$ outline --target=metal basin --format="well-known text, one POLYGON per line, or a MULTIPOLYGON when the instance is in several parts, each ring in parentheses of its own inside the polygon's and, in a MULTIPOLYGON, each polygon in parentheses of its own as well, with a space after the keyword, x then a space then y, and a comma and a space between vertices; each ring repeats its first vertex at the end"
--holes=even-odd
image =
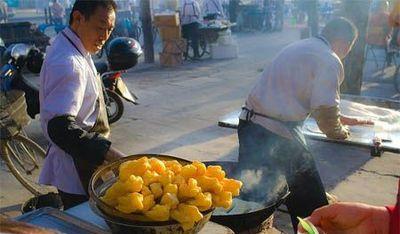
POLYGON ((148 154, 139 154, 137 155, 128 156, 117 161, 101 167, 93 174, 89 184, 90 206, 92 210, 106 221, 113 233, 132 233, 149 234, 196 233, 200 231, 209 220, 214 209, 212 209, 202 212, 203 216, 203 219, 196 223, 193 228, 184 232, 184 231, 179 223, 175 221, 169 221, 161 222, 147 221, 143 220, 143 216, 132 214, 125 214, 110 206, 103 202, 100 198, 111 185, 116 182, 118 177, 120 164, 127 161, 138 159, 145 156, 157 158, 161 160, 176 160, 183 165, 191 163, 190 161, 168 155, 148 154))

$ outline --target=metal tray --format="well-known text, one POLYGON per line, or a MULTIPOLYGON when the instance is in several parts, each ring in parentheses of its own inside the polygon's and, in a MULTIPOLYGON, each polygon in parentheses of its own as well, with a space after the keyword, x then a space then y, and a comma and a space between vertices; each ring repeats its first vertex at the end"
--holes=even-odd
POLYGON ((57 230, 62 233, 71 234, 110 234, 102 229, 87 222, 68 214, 56 209, 48 207, 45 207, 25 214, 16 218, 17 222, 18 221, 29 223, 38 226, 57 230))
MULTIPOLYGON (((374 137, 378 137, 382 139, 381 144, 377 150, 382 151, 387 151, 396 153, 400 153, 400 131, 384 132, 377 132, 373 130, 358 128, 352 128, 355 130, 349 138, 345 140, 336 140, 327 138, 326 135, 319 131, 314 119, 308 118, 305 122, 302 131, 307 138, 322 141, 338 143, 340 144, 353 145, 373 150, 376 146, 373 141, 374 137)), ((360 96, 348 95, 341 95, 341 98, 347 100, 369 105, 397 110, 400 110, 400 101, 382 98, 360 96)), ((237 129, 239 121, 238 117, 241 111, 242 110, 237 110, 221 117, 218 123, 218 126, 237 129)))

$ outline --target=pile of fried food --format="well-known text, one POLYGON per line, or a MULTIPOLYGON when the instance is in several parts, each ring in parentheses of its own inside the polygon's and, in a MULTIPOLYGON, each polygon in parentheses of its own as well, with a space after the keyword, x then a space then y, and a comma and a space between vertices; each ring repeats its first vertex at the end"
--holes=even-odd
POLYGON ((219 166, 211 166, 206 167, 205 164, 198 161, 186 165, 182 165, 176 160, 167 161, 161 160, 153 157, 151 158, 143 157, 139 159, 127 161, 121 164, 119 168, 119 176, 117 181, 109 188, 101 199, 107 204, 124 213, 129 214, 133 213, 142 215, 150 221, 162 221, 175 220, 179 222, 185 231, 192 228, 196 222, 200 221, 204 217, 201 212, 216 207, 230 208, 232 204, 232 197, 238 196, 243 182, 236 180, 227 178, 223 169, 219 166))

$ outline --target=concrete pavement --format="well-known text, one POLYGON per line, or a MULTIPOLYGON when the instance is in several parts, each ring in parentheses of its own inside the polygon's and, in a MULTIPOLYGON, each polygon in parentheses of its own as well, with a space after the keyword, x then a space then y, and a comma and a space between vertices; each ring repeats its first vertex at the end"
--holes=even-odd
MULTIPOLYGON (((299 31, 295 29, 288 29, 281 33, 266 34, 258 33, 245 33, 235 35, 240 47, 240 58, 232 60, 204 60, 199 62, 187 63, 177 68, 161 68, 157 65, 136 69, 123 76, 129 87, 139 96, 141 105, 135 106, 125 103, 125 112, 122 119, 113 125, 111 138, 113 145, 127 154, 148 153, 162 153, 190 159, 211 160, 222 159, 234 161, 237 157, 238 142, 235 130, 217 127, 217 122, 219 117, 240 107, 261 71, 286 44, 299 39, 299 31)), ((359 201, 377 205, 394 204, 397 188, 397 182, 400 177, 400 154, 385 153, 381 158, 371 158, 368 150, 355 147, 315 141, 308 141, 318 165, 322 178, 327 190, 345 201, 359 201)), ((1 177, 0 206, 5 207, 22 202, 30 196, 8 173, 2 170, 1 177)), ((384 83, 379 75, 373 77, 374 72, 372 67, 366 77, 367 82, 363 87, 363 94, 372 94, 383 97, 399 98, 390 84, 390 68, 385 73, 388 77, 384 83)), ((277 211, 276 226, 287 234, 291 232, 289 216, 277 211)), ((36 120, 28 127, 28 134, 41 143, 46 144, 36 120)))

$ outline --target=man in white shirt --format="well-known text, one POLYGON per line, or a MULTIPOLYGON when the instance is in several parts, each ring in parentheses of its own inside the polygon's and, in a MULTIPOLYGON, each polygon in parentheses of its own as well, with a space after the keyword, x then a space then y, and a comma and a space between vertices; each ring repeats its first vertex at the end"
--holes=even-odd
POLYGON ((204 0, 203 3, 203 8, 202 6, 203 14, 204 16, 210 19, 221 19, 225 18, 223 7, 221 1, 222 0, 204 0))
MULTIPOLYGON (((297 228, 297 216, 306 217, 310 215, 314 209, 327 204, 325 191, 313 158, 309 152, 301 128, 304 120, 311 114, 316 120, 320 128, 328 137, 336 139, 345 139, 349 133, 343 124, 366 124, 370 122, 341 116, 339 111, 340 93, 339 87, 345 77, 341 61, 351 49, 357 36, 357 30, 351 22, 343 18, 338 18, 328 23, 319 36, 299 41, 291 44, 284 48, 264 71, 255 86, 250 93, 240 116, 240 121, 238 129, 239 145, 239 164, 244 168, 261 168, 267 171, 277 172, 285 177, 291 193, 286 201, 287 206, 292 218, 293 228, 297 228)), ((263 178, 270 183, 273 178, 263 178)), ((275 194, 265 194, 266 198, 275 194)))
POLYGON ((195 0, 183 0, 181 9, 180 14, 180 19, 181 21, 183 38, 184 38, 191 41, 191 45, 193 49, 194 54, 194 58, 196 59, 200 58, 199 53, 199 28, 201 24, 201 13, 199 3, 195 0))
POLYGON ((124 155, 112 147, 110 142, 107 138, 109 134, 109 129, 101 85, 96 69, 90 55, 101 49, 114 27, 116 6, 113 0, 90 1, 84 0, 77 0, 73 7, 70 18, 69 27, 60 32, 47 50, 45 59, 40 74, 41 81, 40 90, 40 118, 42 129, 50 144, 39 180, 40 183, 57 187, 65 208, 71 207, 87 200, 87 190, 90 177, 97 167, 107 161, 111 161, 119 158, 124 155))

